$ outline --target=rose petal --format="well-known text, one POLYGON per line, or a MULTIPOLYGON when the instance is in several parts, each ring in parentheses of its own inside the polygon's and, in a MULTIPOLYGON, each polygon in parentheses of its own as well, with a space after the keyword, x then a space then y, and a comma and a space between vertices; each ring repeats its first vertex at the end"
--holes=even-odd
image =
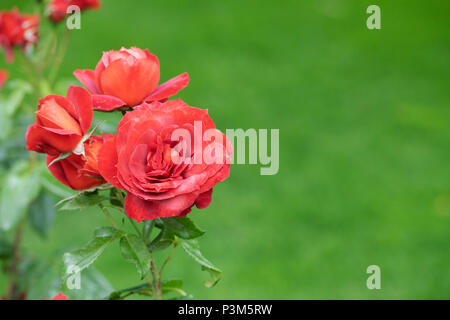
POLYGON ((211 189, 205 192, 200 194, 195 201, 195 204, 198 209, 203 209, 209 206, 212 200, 212 194, 213 190, 211 187, 211 189))
POLYGON ((146 102, 158 101, 163 100, 171 96, 175 95, 181 90, 185 88, 188 84, 190 80, 188 73, 184 73, 177 76, 160 85, 147 97, 143 100, 146 102))
POLYGON ((67 97, 73 104, 78 115, 80 126, 84 135, 87 133, 91 125, 93 118, 93 104, 91 95, 84 89, 80 87, 74 86, 70 86, 68 89, 67 97))
POLYGON ((100 80, 102 93, 108 95, 112 95, 124 101, 128 106, 135 106, 143 102, 144 98, 155 89, 159 81, 159 67, 152 59, 143 59, 137 60, 133 58, 135 61, 131 63, 128 60, 122 59, 114 61, 100 74, 100 80))
POLYGON ((145 201, 130 193, 128 193, 125 200, 125 205, 124 205, 127 216, 138 221, 156 219, 162 217, 171 217, 180 215, 184 211, 193 205, 199 193, 193 193, 179 196, 163 201, 145 201))
POLYGON ((117 170, 116 165, 118 157, 116 150, 116 137, 114 136, 107 140, 100 149, 98 156, 98 168, 100 173, 104 179, 116 187, 121 189, 125 189, 120 183, 117 178, 117 170))
POLYGON ((75 70, 73 74, 86 88, 86 89, 90 91, 91 94, 97 94, 99 93, 96 86, 95 81, 95 74, 94 70, 90 70, 89 69, 85 70, 75 70))

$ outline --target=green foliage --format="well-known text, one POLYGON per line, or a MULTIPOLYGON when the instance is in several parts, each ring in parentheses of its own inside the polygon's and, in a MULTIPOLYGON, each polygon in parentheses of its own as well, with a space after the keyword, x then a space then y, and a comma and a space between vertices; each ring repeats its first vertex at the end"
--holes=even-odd
POLYGON ((172 280, 163 280, 161 284, 162 292, 164 294, 175 292, 176 293, 183 297, 187 297, 187 293, 183 290, 182 291, 183 281, 178 279, 174 279, 172 280))
POLYGON ((48 230, 53 223, 56 217, 56 210, 54 205, 55 201, 53 196, 47 192, 41 192, 35 201, 31 204, 29 212, 29 220, 30 224, 41 236, 45 236, 48 230))
POLYGON ((164 227, 163 227, 159 233, 152 241, 149 245, 148 247, 150 251, 158 251, 163 250, 170 246, 176 239, 175 235, 171 231, 164 227))
POLYGON ((52 265, 40 259, 34 258, 27 258, 22 260, 19 266, 19 271, 21 275, 18 284, 20 292, 26 292, 26 299, 35 299, 40 300, 53 297, 60 291, 62 282, 60 275, 56 268, 52 265))
POLYGON ((4 140, 9 137, 10 132, 14 125, 14 115, 17 109, 20 105, 24 99, 25 95, 31 91, 31 87, 27 82, 19 80, 14 80, 16 81, 9 82, 8 86, 11 90, 11 92, 7 99, 0 99, 0 110, 2 111, 2 115, 0 118, 0 141, 4 140))
POLYGON ((1 182, 2 186, 0 196, 0 229, 7 231, 15 227, 17 224, 25 214, 29 205, 38 195, 40 188, 39 178, 42 171, 43 167, 39 165, 33 166, 28 165, 26 162, 21 161, 16 163, 12 169, 4 178, 1 182))
POLYGON ((188 255, 194 259, 197 263, 201 265, 202 270, 206 271, 210 274, 211 280, 205 281, 205 286, 209 288, 215 286, 220 279, 222 274, 222 271, 213 265, 210 261, 206 259, 200 251, 199 245, 196 240, 191 240, 189 241, 182 241, 181 244, 182 247, 188 255))
POLYGON ((80 275, 80 288, 69 289, 65 286, 62 290, 67 296, 71 300, 97 300, 106 299, 114 289, 108 280, 99 271, 92 267, 90 267, 82 271, 80 275))
POLYGON ((8 239, 5 233, 0 230, 0 259, 6 259, 10 257, 12 253, 12 245, 10 241, 8 239))
POLYGON ((192 220, 187 217, 182 217, 180 218, 163 218, 161 219, 165 227, 174 234, 181 238, 186 239, 193 239, 201 236, 205 233, 196 226, 192 220))
MULTIPOLYGON (((64 265, 67 270, 71 269, 75 267, 80 272, 91 265, 103 252, 108 245, 122 236, 122 232, 118 230, 111 227, 100 227, 95 230, 93 239, 90 240, 86 245, 81 248, 68 253, 64 254, 64 265)), ((68 276, 66 273, 66 277, 68 276)))
POLYGON ((135 263, 140 277, 142 279, 145 277, 150 269, 150 255, 147 246, 142 238, 132 234, 127 234, 122 237, 120 241, 120 247, 122 254, 128 262, 135 263))
POLYGON ((109 197, 104 195, 100 195, 98 191, 96 190, 91 192, 87 191, 81 192, 62 200, 56 204, 60 206, 59 210, 71 211, 76 210, 83 210, 93 206, 99 205, 104 201, 109 199, 109 197))

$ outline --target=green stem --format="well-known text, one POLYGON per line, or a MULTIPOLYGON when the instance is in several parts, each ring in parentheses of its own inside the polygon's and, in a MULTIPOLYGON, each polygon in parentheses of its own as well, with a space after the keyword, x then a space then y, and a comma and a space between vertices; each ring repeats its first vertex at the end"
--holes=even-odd
POLYGON ((158 277, 158 271, 156 267, 155 260, 152 252, 150 250, 151 264, 151 271, 153 280, 152 285, 153 297, 159 300, 162 300, 162 296, 161 283, 160 279, 158 277))
POLYGON ((116 223, 107 209, 101 204, 99 204, 99 206, 107 218, 111 223, 115 229, 119 229, 116 223))
POLYGON ((128 219, 133 226, 136 231, 141 238, 142 238, 142 234, 137 225, 135 221, 131 218, 127 216, 128 219))
POLYGON ((55 81, 62 63, 66 54, 70 40, 71 31, 67 29, 65 29, 62 41, 55 59, 53 64, 53 68, 51 70, 49 76, 49 82, 52 86, 53 85, 55 81))

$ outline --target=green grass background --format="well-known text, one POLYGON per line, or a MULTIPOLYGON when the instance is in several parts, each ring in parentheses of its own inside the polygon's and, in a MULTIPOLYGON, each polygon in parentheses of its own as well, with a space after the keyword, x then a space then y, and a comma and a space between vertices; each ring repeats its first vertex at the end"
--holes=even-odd
MULTIPOLYGON (((184 278, 186 291, 201 299, 411 299, 450 298, 450 149, 450 3, 446 1, 407 1, 323 0, 311 1, 235 0, 221 1, 199 0, 130 1, 104 0, 102 10, 86 12, 82 18, 82 30, 75 31, 60 77, 68 79, 75 68, 94 68, 103 51, 132 46, 148 48, 160 58, 163 81, 187 70, 193 80, 179 96, 191 105, 207 108, 219 128, 280 128, 280 172, 274 176, 259 176, 259 166, 233 165, 229 180, 216 186, 212 203, 206 210, 195 210, 189 215, 208 233, 199 240, 204 254, 225 272, 216 288, 208 289, 201 284, 207 275, 179 249, 167 269, 166 276, 184 278), (366 9, 371 4, 379 4, 382 10, 382 30, 366 29, 366 9), (373 263, 381 267, 381 290, 368 290, 366 268, 373 263)), ((84 212, 59 213, 55 224, 45 241, 28 231, 24 245, 30 252, 49 258, 56 249, 80 245, 88 241, 96 226, 109 224, 97 209, 84 212)), ((120 256, 117 245, 112 245, 94 264, 118 290, 139 283, 135 268, 120 256)), ((7 1, 0 8, 27 7, 31 1, 7 1)))

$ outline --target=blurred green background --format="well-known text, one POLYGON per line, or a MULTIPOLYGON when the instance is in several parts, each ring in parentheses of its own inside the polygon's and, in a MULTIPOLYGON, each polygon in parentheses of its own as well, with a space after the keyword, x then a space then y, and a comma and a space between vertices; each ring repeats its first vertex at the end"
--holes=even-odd
MULTIPOLYGON (((187 0, 141 1, 104 0, 101 11, 89 11, 82 15, 82 29, 73 31, 72 40, 60 77, 76 82, 70 73, 76 68, 94 68, 103 51, 132 46, 147 48, 160 58, 162 81, 186 71, 191 75, 190 85, 178 95, 190 105, 207 108, 219 128, 280 128, 280 172, 273 176, 260 176, 260 166, 234 165, 229 179, 215 187, 212 206, 204 210, 195 210, 189 215, 208 233, 199 239, 203 254, 224 270, 223 279, 211 290, 202 286, 207 276, 181 249, 177 250, 165 276, 185 279, 184 289, 198 299, 450 299, 450 89, 450 1, 423 1, 330 0, 300 1, 187 0), (381 5, 382 30, 368 30, 366 8, 371 4, 381 5), (381 266, 381 290, 368 290, 366 268, 373 264, 381 266)), ((28 232, 23 246, 35 254, 50 258, 57 249, 81 245, 89 240, 95 227, 109 223, 98 209, 82 212, 60 212, 46 240, 28 232)), ((134 265, 124 262, 115 243, 94 264, 117 289, 140 283, 134 265)), ((0 9, 9 9, 16 5, 25 12, 32 1, 3 0, 0 9)), ((0 290, 5 286, 0 274, 0 290)))

